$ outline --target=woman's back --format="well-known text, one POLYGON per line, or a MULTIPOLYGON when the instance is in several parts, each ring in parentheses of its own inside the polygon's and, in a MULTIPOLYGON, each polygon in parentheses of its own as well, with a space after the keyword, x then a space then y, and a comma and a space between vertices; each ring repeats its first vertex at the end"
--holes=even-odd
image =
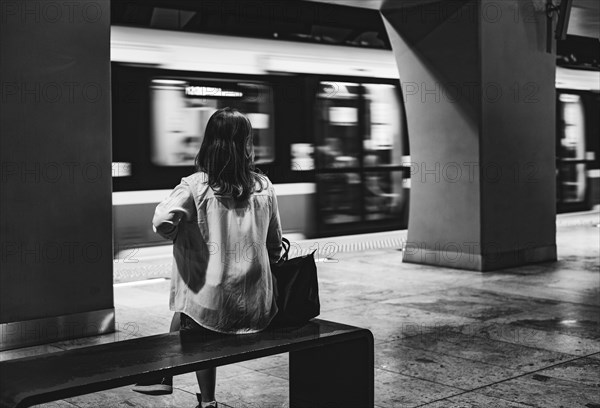
POLYGON ((181 220, 177 227, 177 234, 174 240, 174 252, 170 304, 172 310, 182 312, 191 317, 201 325, 215 331, 230 333, 242 333, 260 331, 267 326, 277 311, 273 294, 273 284, 269 262, 278 260, 281 249, 281 231, 275 193, 271 182, 263 176, 265 188, 256 191, 243 201, 216 194, 212 188, 208 186, 206 173, 197 173, 183 179, 173 192, 170 200, 165 200, 157 208, 153 222, 158 232, 173 225, 170 215, 175 207, 190 215, 181 220))

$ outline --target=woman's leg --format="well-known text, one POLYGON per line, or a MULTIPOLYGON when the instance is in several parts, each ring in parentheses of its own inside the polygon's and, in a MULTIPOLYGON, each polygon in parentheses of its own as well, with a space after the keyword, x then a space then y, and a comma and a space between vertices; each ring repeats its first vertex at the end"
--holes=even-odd
MULTIPOLYGON (((207 369, 196 371, 196 376, 200 389, 202 402, 210 402, 215 401, 216 377, 216 368, 207 369)), ((171 324, 171 331, 180 330, 180 314, 176 312, 171 324)), ((185 329, 189 329, 190 324, 197 329, 208 331, 199 325, 186 316, 186 325, 185 329)))
POLYGON ((215 401, 216 375, 216 368, 211 368, 203 370, 197 371, 196 370, 196 374, 200 389, 202 398, 202 402, 210 402, 215 401))
POLYGON ((210 402, 215 401, 216 377, 216 367, 208 369, 196 371, 196 375, 199 386, 201 392, 201 396, 202 402, 210 402))

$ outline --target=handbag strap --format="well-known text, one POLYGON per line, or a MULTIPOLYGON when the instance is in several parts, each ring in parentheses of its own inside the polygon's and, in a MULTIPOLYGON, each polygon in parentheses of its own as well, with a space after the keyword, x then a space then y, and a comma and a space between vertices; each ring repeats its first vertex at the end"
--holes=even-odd
POLYGON ((282 238, 282 246, 284 250, 284 254, 281 256, 280 261, 280 262, 287 261, 290 248, 290 242, 287 238, 283 237, 282 238))

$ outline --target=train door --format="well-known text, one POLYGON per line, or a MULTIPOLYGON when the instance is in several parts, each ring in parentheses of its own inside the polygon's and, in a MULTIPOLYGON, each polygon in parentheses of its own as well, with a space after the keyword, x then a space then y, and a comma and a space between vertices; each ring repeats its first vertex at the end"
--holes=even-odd
POLYGON ((405 188, 406 169, 402 165, 402 157, 406 155, 405 128, 402 118, 403 109, 398 88, 395 84, 321 81, 318 85, 315 108, 316 112, 316 169, 317 197, 317 229, 320 236, 402 228, 406 227, 408 192, 405 188))
POLYGON ((587 192, 588 188, 587 167, 589 156, 586 147, 586 126, 584 105, 580 95, 573 93, 560 93, 558 102, 557 155, 557 208, 559 212, 583 210, 587 209, 587 192))

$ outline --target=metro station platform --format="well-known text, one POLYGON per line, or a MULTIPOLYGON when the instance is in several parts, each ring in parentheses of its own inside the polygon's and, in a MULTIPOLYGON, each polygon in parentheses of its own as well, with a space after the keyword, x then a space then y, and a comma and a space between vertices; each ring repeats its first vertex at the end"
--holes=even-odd
MULTIPOLYGON (((337 244, 336 251, 323 251, 323 241, 302 241, 297 248, 307 248, 320 243, 318 269, 323 319, 369 328, 375 335, 375 405, 381 408, 419 407, 453 408, 488 407, 600 407, 600 228, 600 212, 559 216, 557 220, 558 261, 485 273, 401 263, 402 253, 397 245, 405 236, 400 232, 328 239, 337 244)), ((137 258, 138 273, 153 274, 154 279, 135 281, 131 266, 127 275, 125 259, 115 259, 115 303, 118 332, 112 334, 2 352, 0 356, 3 360, 166 332, 172 315, 168 308, 169 280, 159 277, 165 261, 164 248, 150 256, 148 250, 138 251, 137 258)), ((287 354, 218 368, 217 397, 223 407, 248 408, 280 408, 288 406, 287 354)), ((193 373, 174 378, 174 395, 159 397, 142 396, 126 387, 42 405, 47 408, 176 407, 195 407, 198 388, 193 373)))

